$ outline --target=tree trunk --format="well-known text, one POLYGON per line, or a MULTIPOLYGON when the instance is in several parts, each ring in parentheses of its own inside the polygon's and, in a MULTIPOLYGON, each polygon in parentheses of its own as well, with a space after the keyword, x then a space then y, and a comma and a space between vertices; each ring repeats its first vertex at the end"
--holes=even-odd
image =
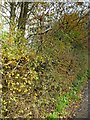
POLYGON ((16 6, 15 8, 16 3, 15 2, 11 2, 13 3, 10 3, 10 32, 16 29, 14 28, 16 27, 13 27, 15 20, 15 14, 16 6))
POLYGON ((21 5, 21 10, 18 22, 18 29, 22 30, 22 34, 24 37, 25 33, 25 29, 27 18, 28 8, 28 4, 30 3, 26 2, 22 2, 21 5))

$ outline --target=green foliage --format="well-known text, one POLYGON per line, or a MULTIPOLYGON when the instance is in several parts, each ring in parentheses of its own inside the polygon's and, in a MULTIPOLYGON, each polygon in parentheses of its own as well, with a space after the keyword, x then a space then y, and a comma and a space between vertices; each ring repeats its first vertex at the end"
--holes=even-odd
POLYGON ((73 102, 77 102, 80 101, 81 97, 80 98, 80 93, 83 88, 84 87, 82 87, 85 82, 86 82, 87 78, 87 71, 84 72, 81 74, 80 72, 77 76, 77 79, 73 81, 75 82, 71 84, 73 85, 72 86, 69 92, 65 93, 65 94, 58 97, 58 101, 56 107, 55 112, 53 112, 53 113, 49 115, 49 118, 55 119, 53 118, 59 118, 59 113, 62 118, 69 114, 69 112, 65 110, 69 107, 70 107, 70 104, 71 106, 73 102))
POLYGON ((58 117, 58 113, 57 112, 53 112, 52 115, 51 113, 49 117, 47 117, 47 120, 58 120, 59 118, 58 117))
POLYGON ((90 78, 90 70, 88 70, 88 78, 90 78))
POLYGON ((66 108, 68 104, 69 104, 66 96, 62 97, 60 97, 59 100, 59 102, 57 106, 56 105, 56 109, 60 114, 64 108, 65 110, 65 106, 66 108))

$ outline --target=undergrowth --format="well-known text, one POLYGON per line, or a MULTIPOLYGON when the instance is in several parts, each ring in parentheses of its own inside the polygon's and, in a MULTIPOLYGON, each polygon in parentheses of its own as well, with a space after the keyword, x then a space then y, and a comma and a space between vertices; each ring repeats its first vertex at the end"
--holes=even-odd
POLYGON ((76 79, 72 84, 71 90, 63 95, 62 94, 59 98, 58 96, 58 103, 57 103, 55 111, 52 113, 47 117, 48 119, 48 120, 52 119, 57 118, 57 119, 61 117, 61 118, 67 116, 68 114, 65 109, 69 107, 71 103, 75 102, 79 102, 81 98, 80 97, 79 95, 78 97, 78 93, 80 93, 83 88, 83 86, 87 79, 88 73, 86 70, 84 73, 80 73, 78 74, 76 79))

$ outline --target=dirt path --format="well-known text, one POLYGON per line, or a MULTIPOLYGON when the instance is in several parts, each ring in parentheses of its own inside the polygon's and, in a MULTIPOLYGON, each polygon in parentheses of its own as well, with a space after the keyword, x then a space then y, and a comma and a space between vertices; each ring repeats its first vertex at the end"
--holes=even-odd
POLYGON ((88 84, 87 84, 84 89, 82 95, 83 95, 82 100, 80 104, 80 107, 77 109, 75 111, 73 115, 73 118, 88 118, 88 84))

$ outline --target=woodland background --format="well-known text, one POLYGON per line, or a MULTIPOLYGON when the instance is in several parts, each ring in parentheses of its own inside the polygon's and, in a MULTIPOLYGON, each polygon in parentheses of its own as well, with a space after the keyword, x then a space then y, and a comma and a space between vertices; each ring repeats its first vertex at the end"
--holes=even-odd
POLYGON ((2 9, 0 12, 1 17, 0 18, 0 32, 1 30, 0 39, 0 43, 2 47, 1 54, 2 52, 2 58, 0 63, 0 67, 2 66, 0 73, 2 74, 2 78, 0 88, 3 88, 0 92, 2 96, 1 101, 2 106, 1 109, 1 118, 16 118, 20 117, 25 118, 46 118, 50 119, 55 118, 66 118, 71 117, 72 111, 72 106, 76 107, 75 104, 81 100, 81 91, 84 85, 87 81, 87 76, 89 75, 88 64, 88 28, 89 24, 88 19, 88 3, 80 2, 73 3, 55 2, 49 2, 51 3, 45 2, 5 2, 0 5, 2 9))

